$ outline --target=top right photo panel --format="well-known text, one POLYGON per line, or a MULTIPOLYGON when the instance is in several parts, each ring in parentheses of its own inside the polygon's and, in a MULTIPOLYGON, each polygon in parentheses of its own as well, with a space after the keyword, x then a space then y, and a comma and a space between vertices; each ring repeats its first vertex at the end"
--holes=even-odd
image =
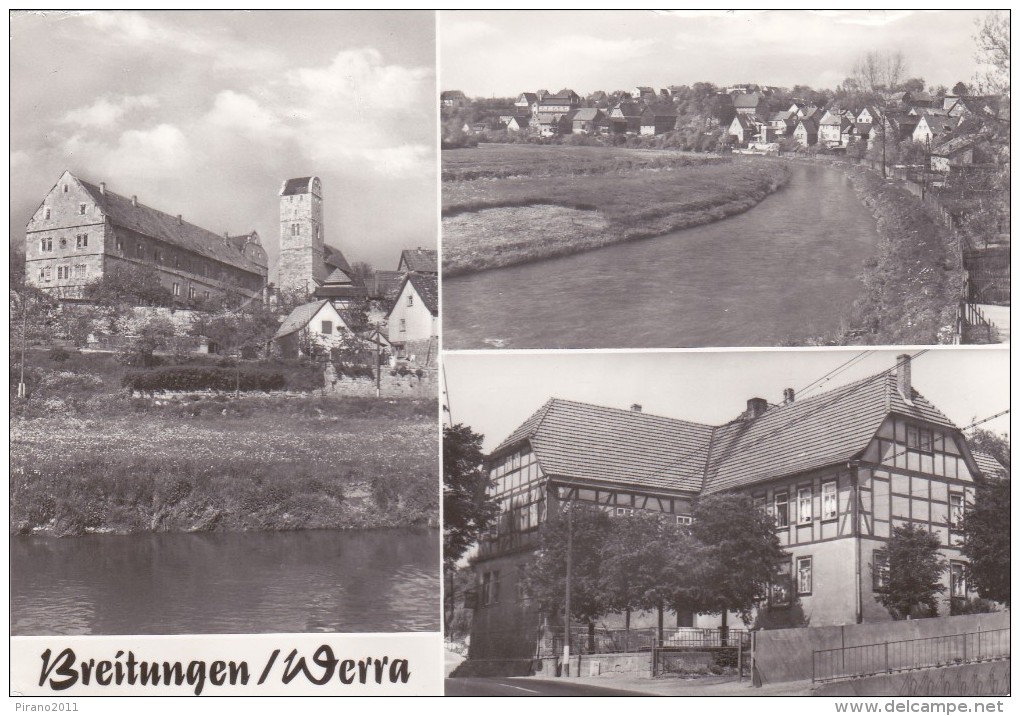
POLYGON ((1009 14, 984 11, 744 11, 441 12, 439 22, 442 155, 442 296, 444 349, 584 349, 1009 343, 1010 317, 1009 14))

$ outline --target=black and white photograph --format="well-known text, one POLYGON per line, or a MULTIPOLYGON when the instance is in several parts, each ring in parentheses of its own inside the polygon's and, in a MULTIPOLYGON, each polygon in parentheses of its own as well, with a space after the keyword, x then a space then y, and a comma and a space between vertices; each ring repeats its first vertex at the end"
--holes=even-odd
POLYGON ((11 13, 10 238, 10 633, 14 636, 437 633, 441 630, 438 387, 438 321, 435 22, 433 12, 24 11, 11 13))
POLYGON ((647 348, 1008 343, 1009 334, 1009 14, 983 11, 707 10, 702 11, 528 12, 439 12, 442 123, 442 216, 444 349, 647 348))
POLYGON ((460 498, 446 513, 447 695, 899 696, 1007 694, 1010 682, 1009 443, 1009 353, 975 348, 950 351, 920 348, 904 354, 889 350, 627 353, 474 353, 446 355, 444 478, 460 498))

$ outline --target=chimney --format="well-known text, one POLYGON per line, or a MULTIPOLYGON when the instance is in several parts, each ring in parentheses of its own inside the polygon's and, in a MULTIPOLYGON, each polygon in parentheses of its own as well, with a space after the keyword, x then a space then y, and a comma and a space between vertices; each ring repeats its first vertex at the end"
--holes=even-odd
POLYGON ((180 214, 179 213, 176 217, 178 226, 179 225, 182 225, 182 215, 180 214))
POLYGON ((902 354, 897 357, 897 367, 896 371, 897 377, 897 386, 903 398, 909 403, 911 403, 912 397, 911 370, 910 362, 912 357, 908 354, 902 354))
POLYGON ((783 393, 784 399, 784 405, 793 404, 795 397, 795 393, 794 389, 790 388, 785 388, 783 393))
POLYGON ((755 397, 748 400, 747 403, 747 414, 749 418, 754 419, 765 413, 768 408, 768 402, 762 398, 755 397))
POLYGON ((136 195, 132 195, 132 205, 136 207, 138 206, 137 196, 136 195))
POLYGON ((99 186, 100 192, 101 195, 105 195, 106 187, 106 186, 105 182, 100 182, 99 186))
POLYGON ((642 412, 642 405, 640 404, 635 403, 630 406, 630 410, 633 412, 640 413, 642 412))

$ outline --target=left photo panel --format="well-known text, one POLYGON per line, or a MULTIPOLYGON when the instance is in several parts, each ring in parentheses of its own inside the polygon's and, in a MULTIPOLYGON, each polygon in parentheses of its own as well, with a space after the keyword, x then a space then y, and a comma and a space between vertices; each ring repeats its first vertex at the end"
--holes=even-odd
POLYGON ((437 130, 434 12, 109 12, 14 12, 10 22, 10 615, 12 693, 31 695, 308 694, 312 695, 441 693, 441 614, 438 391, 437 130))

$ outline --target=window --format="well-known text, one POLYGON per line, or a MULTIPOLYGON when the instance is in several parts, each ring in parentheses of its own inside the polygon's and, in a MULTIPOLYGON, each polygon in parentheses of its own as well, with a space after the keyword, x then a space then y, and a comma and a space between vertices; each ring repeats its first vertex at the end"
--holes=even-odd
POLYGON ((635 514, 633 508, 617 507, 615 511, 616 515, 621 516, 627 516, 635 514))
POLYGON ((964 514, 964 495, 961 493, 950 493, 949 498, 949 522, 951 527, 955 528, 959 528, 962 522, 964 514))
POLYGON ((325 335, 331 335, 333 330, 333 326, 331 321, 323 320, 321 324, 321 333, 325 335))
POLYGON ((399 323, 399 331, 402 332, 406 332, 406 320, 402 318, 399 323))
POLYGON ((798 595, 810 595, 812 591, 812 557, 797 557, 797 591, 798 595))
POLYGON ((413 304, 413 294, 409 294, 407 298, 407 306, 412 306, 413 304))
POLYGON ((123 250, 123 243, 122 238, 118 236, 115 241, 116 249, 116 250, 121 251, 123 250))
POLYGON ((63 193, 68 193, 68 188, 69 190, 68 184, 64 184, 63 187, 63 193))
POLYGON ((883 549, 876 549, 873 553, 872 571, 873 581, 873 591, 880 592, 887 590, 889 586, 890 574, 888 552, 883 549))
POLYGON ((88 234, 80 234, 76 236, 76 248, 80 249, 88 247, 88 234))
POLYGON ((44 209, 44 218, 48 220, 49 219, 51 218, 51 211, 48 207, 44 209))
POLYGON ((189 300, 193 300, 195 298, 196 294, 196 289, 192 286, 190 287, 189 288, 189 292, 188 296, 189 300))
POLYGON ((180 296, 180 285, 177 281, 172 284, 172 292, 173 296, 177 297, 180 296))
POLYGON ((178 255, 174 255, 173 259, 173 263, 175 268, 179 268, 180 266, 180 258, 178 255))
POLYGON ((210 298, 210 292, 208 291, 204 291, 203 294, 203 299, 207 302, 210 298))
POLYGON ((810 524, 813 518, 812 509, 812 487, 798 488, 798 523, 803 524, 810 524))
POLYGON ((775 519, 777 527, 789 527, 789 506, 788 493, 785 491, 775 493, 774 503, 775 505, 775 519))
POLYGON ((59 248, 62 249, 66 249, 67 247, 67 243, 68 243, 66 238, 61 238, 59 241, 59 248))
POLYGON ((481 588, 483 605, 490 605, 499 602, 499 571, 485 572, 483 575, 481 588))
POLYGON ((64 277, 63 272, 65 267, 59 266, 57 268, 57 279, 63 279, 64 277))
POLYGON ((967 594, 966 571, 966 564, 961 562, 950 561, 950 596, 953 598, 966 598, 967 594))
POLYGON ((40 251, 43 252, 52 251, 52 238, 44 238, 40 240, 40 251))
POLYGON ((142 258, 144 257, 144 248, 142 243, 138 242, 136 245, 136 253, 137 257, 142 258))
POLYGON ((771 586, 769 597, 769 602, 771 606, 789 606, 791 599, 791 574, 790 576, 791 565, 789 560, 780 566, 779 573, 771 586))
POLYGON ((837 494, 837 485, 835 481, 822 483, 822 520, 828 520, 835 519, 838 513, 837 494))
POLYGON ((158 263, 162 263, 162 254, 161 250, 155 248, 154 253, 154 260, 158 263))
POLYGON ((85 203, 81 203, 80 205, 79 203, 79 213, 80 215, 84 215, 86 214, 87 206, 85 203))
POLYGON ((693 522, 693 518, 688 515, 676 515, 676 523, 680 525, 691 525, 693 522))

